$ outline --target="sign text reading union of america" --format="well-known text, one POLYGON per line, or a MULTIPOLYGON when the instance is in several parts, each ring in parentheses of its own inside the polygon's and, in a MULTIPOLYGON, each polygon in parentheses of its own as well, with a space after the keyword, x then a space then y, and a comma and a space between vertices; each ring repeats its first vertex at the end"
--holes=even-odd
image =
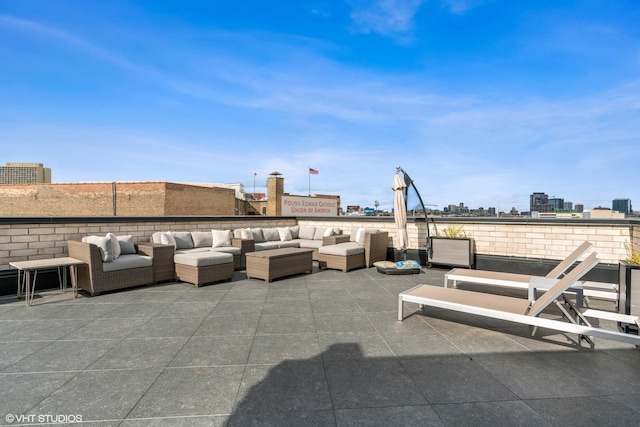
POLYGON ((336 199, 332 199, 311 197, 289 196, 283 196, 282 201, 282 216, 338 216, 338 203, 336 199))

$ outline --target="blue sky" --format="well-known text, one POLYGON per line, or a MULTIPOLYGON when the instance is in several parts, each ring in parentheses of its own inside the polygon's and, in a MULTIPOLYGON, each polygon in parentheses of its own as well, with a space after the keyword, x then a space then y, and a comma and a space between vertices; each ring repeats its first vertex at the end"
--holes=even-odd
POLYGON ((256 191, 264 192, 268 173, 282 172, 287 193, 306 195, 309 189, 309 166, 320 173, 311 177, 311 193, 339 194, 345 205, 392 207, 391 185, 396 165, 408 171, 426 203, 441 207, 462 202, 472 207, 528 210, 529 196, 535 190, 589 207, 610 206, 612 198, 631 198, 639 207, 640 139, 640 2, 636 0, 533 1, 517 0, 255 0, 183 1, 0 0, 0 162, 40 162, 51 168, 54 182, 107 181, 242 182, 248 192, 256 191))

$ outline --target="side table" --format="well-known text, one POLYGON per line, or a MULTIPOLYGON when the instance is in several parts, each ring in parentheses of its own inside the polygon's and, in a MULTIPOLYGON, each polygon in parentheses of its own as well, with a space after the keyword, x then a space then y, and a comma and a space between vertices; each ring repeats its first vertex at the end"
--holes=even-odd
POLYGON ((77 282, 77 266, 85 263, 75 258, 67 257, 56 258, 13 262, 8 263, 10 266, 18 270, 18 284, 17 295, 20 299, 24 288, 26 306, 32 305, 36 283, 38 270, 46 269, 57 268, 61 288, 66 292, 67 286, 67 267, 71 270, 72 276, 72 288, 74 293, 74 297, 78 297, 77 282), (33 280, 31 280, 31 274, 33 271, 33 280))

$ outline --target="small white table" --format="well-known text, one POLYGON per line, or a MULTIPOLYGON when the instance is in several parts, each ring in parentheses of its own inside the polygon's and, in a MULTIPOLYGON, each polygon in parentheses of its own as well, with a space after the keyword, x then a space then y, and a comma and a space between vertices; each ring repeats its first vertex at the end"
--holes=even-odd
POLYGON ((67 288, 67 267, 71 270, 72 276, 72 288, 74 293, 74 297, 77 297, 77 266, 85 262, 69 257, 62 257, 60 258, 43 259, 26 261, 10 262, 9 265, 18 270, 18 287, 17 294, 19 299, 24 288, 25 296, 25 302, 28 307, 32 304, 34 295, 38 270, 46 269, 57 268, 60 286, 65 292, 67 288), (33 280, 31 280, 31 272, 33 272, 33 280))

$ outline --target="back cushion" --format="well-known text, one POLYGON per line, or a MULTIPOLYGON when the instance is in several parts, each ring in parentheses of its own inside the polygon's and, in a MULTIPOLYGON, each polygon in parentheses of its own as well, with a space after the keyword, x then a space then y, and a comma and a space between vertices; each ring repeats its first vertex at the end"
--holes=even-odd
POLYGON ((125 236, 117 236, 117 240, 118 240, 121 251, 121 255, 132 254, 136 254, 135 243, 134 239, 132 235, 127 235, 125 236))
POLYGON ((278 241, 280 240, 280 236, 277 228, 264 228, 262 230, 264 238, 267 241, 278 241))
POLYGON ((311 240, 314 238, 315 231, 315 227, 313 226, 300 226, 300 229, 298 234, 298 238, 302 239, 311 240))
POLYGON ((292 239, 297 239, 299 238, 299 234, 300 226, 291 226, 293 227, 289 227, 292 239))
POLYGON ((231 238, 232 234, 230 230, 212 230, 211 235, 212 233, 212 247, 224 247, 231 246, 231 238))
POLYGON ((264 236, 263 238, 263 233, 261 228, 251 228, 250 230, 253 235, 253 239, 255 242, 256 243, 261 243, 265 241, 264 236))
POLYGON ((103 262, 109 262, 113 261, 114 257, 114 253, 111 238, 100 236, 86 236, 86 243, 95 245, 99 248, 101 256, 103 262))
POLYGON ((175 239, 176 243, 176 249, 192 249, 194 246, 191 236, 191 232, 174 232, 173 235, 175 239))
POLYGON ((323 236, 326 235, 327 231, 331 232, 329 231, 331 230, 326 227, 316 227, 314 233, 313 240, 322 240, 323 236))
POLYGON ((208 247, 212 247, 213 243, 212 232, 197 231, 191 232, 191 236, 195 248, 208 247))

